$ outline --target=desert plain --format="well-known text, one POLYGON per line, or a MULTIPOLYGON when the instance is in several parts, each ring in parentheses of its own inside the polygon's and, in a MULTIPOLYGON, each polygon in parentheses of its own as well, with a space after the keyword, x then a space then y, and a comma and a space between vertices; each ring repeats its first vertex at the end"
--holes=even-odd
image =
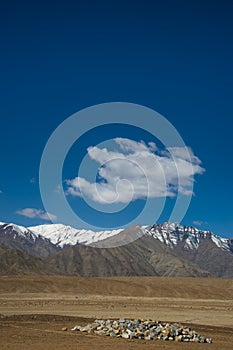
POLYGON ((142 277, 128 277, 90 278, 67 276, 46 276, 32 275, 28 276, 0 276, 0 350, 42 350, 53 349, 60 350, 64 349, 95 350, 126 350, 133 349, 137 350, 164 349, 202 349, 221 350, 233 348, 233 280, 216 278, 142 277), (98 318, 115 319, 123 317, 133 319, 138 318, 180 323, 197 331, 202 335, 213 338, 212 344, 174 342, 158 340, 149 341, 143 340, 132 340, 95 335, 70 331, 76 325, 84 325, 98 318))

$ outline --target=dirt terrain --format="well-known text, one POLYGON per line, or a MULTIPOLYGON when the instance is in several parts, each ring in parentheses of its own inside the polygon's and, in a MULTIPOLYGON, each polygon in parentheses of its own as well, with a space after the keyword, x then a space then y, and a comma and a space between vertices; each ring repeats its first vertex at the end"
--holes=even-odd
POLYGON ((227 279, 197 278, 134 277, 98 278, 88 278, 53 276, 6 276, 0 278, 0 349, 34 350, 51 349, 79 349, 83 350, 92 349, 98 350, 113 349, 169 349, 232 349, 233 337, 233 280, 227 279), (73 332, 69 330, 77 324, 84 325, 96 318, 120 318, 118 317, 151 319, 181 323, 189 326, 205 336, 213 338, 213 344, 202 344, 167 342, 159 340, 151 341, 118 339, 93 335, 87 335, 77 332, 73 332), (62 331, 63 327, 67 327, 67 331, 62 331))

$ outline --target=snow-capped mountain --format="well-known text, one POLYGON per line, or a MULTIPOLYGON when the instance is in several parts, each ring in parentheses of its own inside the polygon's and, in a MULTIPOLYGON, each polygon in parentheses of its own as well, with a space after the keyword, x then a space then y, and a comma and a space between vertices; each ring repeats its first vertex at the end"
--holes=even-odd
POLYGON ((85 244, 89 245, 96 242, 103 240, 118 234, 124 229, 100 231, 96 232, 91 230, 87 230, 83 229, 79 230, 72 227, 61 224, 49 224, 47 225, 42 225, 30 227, 28 229, 37 236, 41 236, 46 238, 50 240, 54 244, 62 248, 66 246, 73 246, 77 244, 85 244))
POLYGON ((25 227, 17 225, 11 223, 9 224, 0 222, 0 243, 1 243, 11 248, 19 250, 33 255, 40 258, 45 258, 57 251, 59 248, 55 245, 48 239, 44 236, 38 234, 25 227))
MULTIPOLYGON (((59 248, 63 248, 67 246, 73 246, 79 244, 91 245, 92 244, 99 241, 105 240, 121 233, 124 229, 97 231, 87 230, 83 229, 79 230, 70 226, 59 224, 50 224, 27 227, 25 227, 13 224, 8 224, 0 222, 0 232, 2 236, 11 234, 12 238, 15 239, 21 237, 31 242, 34 242, 39 239, 48 241, 59 248)), ((216 235, 209 231, 203 231, 191 226, 184 226, 176 223, 164 222, 166 223, 140 227, 143 235, 150 236, 171 248, 175 247, 182 242, 185 249, 198 249, 199 245, 202 240, 209 239, 218 247, 224 250, 231 251, 232 241, 231 239, 221 237, 216 235)))
POLYGON ((13 238, 17 238, 19 236, 26 238, 26 239, 35 241, 38 235, 35 234, 28 229, 28 228, 18 225, 12 223, 8 224, 1 222, 0 223, 1 232, 7 234, 12 233, 13 237, 13 238))
POLYGON ((218 236, 209 231, 203 231, 191 226, 184 226, 174 223, 167 222, 162 224, 149 226, 145 228, 146 233, 150 235, 154 238, 165 244, 171 248, 176 247, 179 243, 183 243, 185 249, 198 249, 201 240, 207 239, 211 239, 214 244, 218 247, 225 250, 230 251, 231 249, 231 240, 229 239, 218 236))
POLYGON ((0 274, 12 271, 12 264, 7 271, 7 265, 12 259, 7 258, 9 254, 16 250, 26 254, 20 256, 20 260, 17 260, 16 265, 20 263, 20 268, 13 271, 24 271, 23 266, 27 266, 27 271, 30 271, 30 257, 35 257, 43 260, 48 270, 42 272, 51 271, 57 273, 87 276, 143 275, 182 276, 200 276, 233 277, 233 239, 222 238, 208 231, 203 231, 191 226, 184 226, 174 223, 167 222, 159 225, 143 226, 136 225, 123 229, 94 232, 90 230, 79 230, 70 226, 59 224, 42 225, 30 227, 19 226, 14 224, 0 223, 0 261, 5 258, 4 269, 2 272, 0 263, 0 274))

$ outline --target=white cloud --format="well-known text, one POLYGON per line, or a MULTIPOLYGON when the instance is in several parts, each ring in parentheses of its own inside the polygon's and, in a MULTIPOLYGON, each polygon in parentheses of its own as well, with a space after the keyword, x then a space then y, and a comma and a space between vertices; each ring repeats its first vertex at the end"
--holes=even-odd
POLYGON ((192 149, 189 147, 170 147, 166 149, 171 153, 174 158, 179 158, 188 161, 190 161, 190 158, 193 164, 201 164, 201 162, 199 158, 194 155, 192 149))
MULTIPOLYGON (((144 141, 138 142, 136 142, 133 140, 122 138, 116 138, 115 141, 120 147, 121 149, 125 151, 138 152, 146 151, 148 150, 148 146, 146 145, 144 141)), ((156 145, 153 143, 151 142, 147 145, 149 145, 149 149, 150 148, 156 149, 156 145)))
POLYGON ((204 222, 200 220, 197 220, 193 221, 193 224, 196 226, 202 226, 203 224, 208 225, 209 225, 208 222, 204 221, 204 222))
POLYGON ((116 138, 114 141, 120 150, 116 151, 110 151, 105 148, 93 147, 89 147, 87 151, 90 158, 99 164, 98 175, 98 182, 90 182, 79 176, 73 179, 66 180, 67 188, 67 194, 81 197, 84 195, 96 202, 105 204, 110 203, 128 203, 129 201, 143 198, 172 197, 176 195, 178 190, 184 195, 192 195, 192 187, 194 179, 194 175, 203 173, 204 169, 202 168, 200 159, 194 155, 191 149, 186 147, 171 147, 161 152, 154 143, 137 142, 133 140, 121 138, 116 138))
POLYGON ((200 226, 204 223, 202 221, 196 220, 197 221, 193 221, 193 224, 197 226, 200 226))
POLYGON ((55 220, 57 219, 56 216, 50 213, 44 211, 40 209, 32 208, 25 208, 16 212, 19 216, 20 215, 30 218, 39 218, 46 221, 55 220))

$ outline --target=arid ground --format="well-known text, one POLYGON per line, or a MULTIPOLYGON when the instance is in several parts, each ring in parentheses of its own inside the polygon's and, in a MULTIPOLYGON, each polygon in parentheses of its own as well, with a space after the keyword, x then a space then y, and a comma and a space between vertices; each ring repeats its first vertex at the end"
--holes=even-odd
POLYGON ((136 277, 94 278, 66 277, 56 276, 5 276, 0 278, 0 349, 34 350, 45 349, 84 349, 102 350, 109 349, 113 350, 130 349, 140 350, 161 349, 207 349, 217 350, 232 349, 233 339, 233 280, 227 279, 197 278, 136 277), (96 318, 120 318, 118 317, 151 319, 181 323, 189 326, 205 336, 213 339, 213 344, 180 343, 157 340, 152 341, 116 339, 97 335, 87 335, 82 333, 69 331, 77 324, 84 325, 96 318), (67 327, 67 332, 61 329, 67 327))

